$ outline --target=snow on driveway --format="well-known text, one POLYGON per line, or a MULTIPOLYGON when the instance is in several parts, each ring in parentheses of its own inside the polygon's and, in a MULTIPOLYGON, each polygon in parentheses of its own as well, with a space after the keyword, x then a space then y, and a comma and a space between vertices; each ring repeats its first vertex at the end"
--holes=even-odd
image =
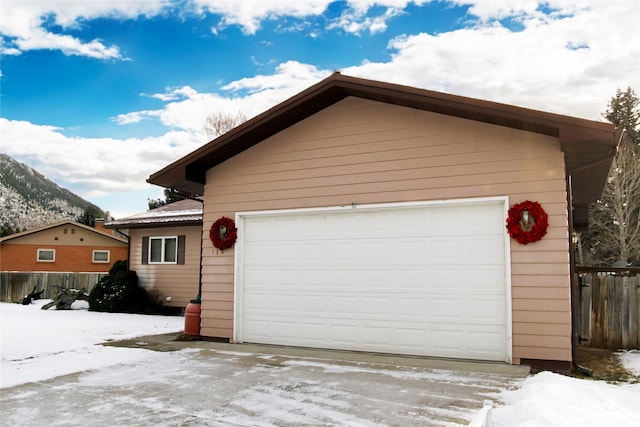
MULTIPOLYGON (((277 355, 192 348, 171 352, 158 352, 141 349, 101 346, 100 342, 181 331, 184 325, 183 317, 147 316, 89 312, 85 310, 61 311, 39 309, 45 301, 28 306, 0 302, 1 342, 1 362, 0 371, 2 424, 17 426, 63 425, 67 426, 118 425, 205 426, 372 425, 465 425, 488 397, 495 402, 492 426, 640 426, 640 384, 610 384, 600 381, 582 380, 545 372, 524 379, 502 378, 494 374, 482 374, 292 357, 277 355)), ((621 357, 626 366, 640 374, 640 352, 624 352, 621 357)))

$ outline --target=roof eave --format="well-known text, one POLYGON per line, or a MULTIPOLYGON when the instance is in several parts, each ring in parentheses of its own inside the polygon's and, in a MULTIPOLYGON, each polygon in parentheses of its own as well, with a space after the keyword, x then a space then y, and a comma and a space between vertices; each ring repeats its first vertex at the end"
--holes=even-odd
POLYGON ((180 227, 187 226, 201 226, 203 223, 202 219, 198 220, 171 221, 145 222, 137 222, 133 221, 129 222, 113 222, 108 224, 104 224, 105 228, 114 229, 129 229, 152 228, 180 227))
POLYGON ((71 220, 64 220, 59 222, 38 227, 18 233, 13 234, 5 236, 0 238, 0 242, 5 242, 14 239, 23 237, 28 235, 35 234, 39 232, 58 227, 68 224, 73 226, 77 226, 86 230, 97 234, 123 243, 127 243, 126 239, 103 232, 93 227, 71 220))

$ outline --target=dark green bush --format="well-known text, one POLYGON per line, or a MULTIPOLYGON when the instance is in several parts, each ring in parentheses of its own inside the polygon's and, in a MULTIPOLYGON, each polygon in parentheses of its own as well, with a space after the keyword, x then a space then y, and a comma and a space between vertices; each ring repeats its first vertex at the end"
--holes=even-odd
POLYGON ((93 311, 112 312, 144 313, 149 311, 151 304, 150 299, 145 289, 138 284, 138 277, 135 271, 127 271, 127 261, 116 261, 110 270, 108 275, 102 278, 98 284, 92 289, 89 295, 89 309, 93 311))

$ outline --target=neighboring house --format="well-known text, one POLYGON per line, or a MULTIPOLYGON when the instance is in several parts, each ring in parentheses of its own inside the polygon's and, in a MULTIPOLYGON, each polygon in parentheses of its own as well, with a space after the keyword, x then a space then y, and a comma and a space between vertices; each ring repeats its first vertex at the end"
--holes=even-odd
POLYGON ((150 176, 147 182, 204 196, 201 335, 248 342, 354 350, 570 367, 575 336, 572 331, 571 221, 584 229, 587 205, 600 197, 617 144, 614 125, 507 105, 335 74, 232 130, 150 176), (548 215, 548 232, 541 240, 524 245, 509 237, 505 224, 510 207, 528 200, 538 202, 548 215), (207 234, 215 221, 224 216, 235 219, 238 237, 233 249, 215 250, 207 234))
POLYGON ((74 221, 69 220, 44 226, 0 238, 0 262, 2 271, 17 272, 86 272, 107 273, 116 260, 126 260, 128 255, 128 243, 126 239, 74 221))
POLYGON ((154 289, 161 294, 164 306, 182 310, 199 293, 200 254, 202 230, 202 201, 187 199, 121 219, 105 222, 105 228, 123 230, 129 235, 130 249, 129 268, 137 272, 139 283, 149 290, 154 289))

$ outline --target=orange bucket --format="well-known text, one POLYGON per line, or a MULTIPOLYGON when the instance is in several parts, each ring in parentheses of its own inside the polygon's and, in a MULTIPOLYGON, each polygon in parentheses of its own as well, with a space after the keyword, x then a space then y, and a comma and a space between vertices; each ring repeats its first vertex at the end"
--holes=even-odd
POLYGON ((184 333, 188 335, 196 336, 200 336, 200 322, 201 304, 199 301, 195 303, 193 299, 186 307, 185 312, 185 322, 184 333))

